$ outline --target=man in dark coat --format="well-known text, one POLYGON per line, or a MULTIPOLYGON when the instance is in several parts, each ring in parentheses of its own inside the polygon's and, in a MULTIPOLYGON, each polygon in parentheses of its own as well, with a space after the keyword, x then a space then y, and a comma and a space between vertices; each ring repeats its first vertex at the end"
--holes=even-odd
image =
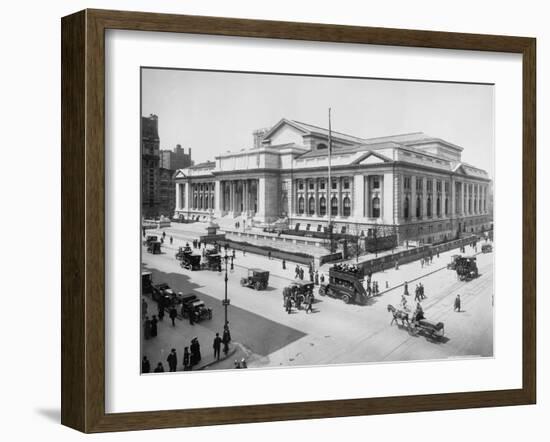
POLYGON ((177 317, 177 311, 175 307, 173 305, 170 309, 169 316, 172 322, 172 324, 175 328, 175 320, 177 317))
POLYGON ((169 371, 171 372, 175 372, 177 368, 177 358, 176 349, 174 348, 172 348, 170 353, 167 358, 167 361, 169 365, 169 371))
POLYGON ((458 294, 455 299, 454 304, 454 311, 456 311, 461 312, 461 302, 460 295, 458 294))
POLYGON ((288 314, 290 314, 292 310, 292 304, 291 297, 289 296, 286 301, 286 310, 288 314))
POLYGON ((162 363, 160 361, 157 366, 154 370, 155 373, 161 373, 165 371, 162 363))
POLYGON ((286 270, 286 261, 283 257, 282 264, 282 269, 285 270, 286 270))
POLYGON ((191 369, 190 362, 190 357, 189 348, 187 347, 184 348, 183 363, 184 371, 187 371, 191 369))
POLYGON ((153 315, 153 319, 151 321, 151 337, 156 337, 158 333, 157 325, 158 321, 155 315, 153 315))
POLYGON ((161 301, 157 302, 158 315, 158 319, 159 321, 163 321, 164 315, 164 306, 163 308, 161 301))
POLYGON ((142 360, 141 370, 142 374, 145 373, 150 373, 151 367, 150 368, 150 363, 147 357, 145 355, 142 360))
POLYGON ((219 335, 219 333, 216 333, 213 343, 214 355, 214 359, 215 357, 218 361, 220 358, 220 352, 222 340, 219 335))
POLYGON ((148 316, 147 316, 144 323, 144 337, 147 341, 151 336, 151 321, 148 316))

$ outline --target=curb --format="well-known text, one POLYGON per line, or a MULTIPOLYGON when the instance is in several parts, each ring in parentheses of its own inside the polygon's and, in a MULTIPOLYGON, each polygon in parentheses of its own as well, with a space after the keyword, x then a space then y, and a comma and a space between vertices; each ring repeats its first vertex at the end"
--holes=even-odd
POLYGON ((200 367, 195 369, 194 371, 198 371, 203 370, 217 363, 228 359, 234 355, 236 353, 237 349, 237 345, 234 345, 232 350, 229 351, 227 355, 222 358, 210 362, 200 367))

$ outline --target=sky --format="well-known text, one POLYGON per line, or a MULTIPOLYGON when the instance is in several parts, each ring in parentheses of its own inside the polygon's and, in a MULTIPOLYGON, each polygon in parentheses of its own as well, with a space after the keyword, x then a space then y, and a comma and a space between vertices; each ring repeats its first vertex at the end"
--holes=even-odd
POLYGON ((192 148, 192 159, 197 163, 213 159, 218 153, 251 148, 253 140, 252 133, 256 129, 274 126, 282 117, 324 127, 328 127, 328 108, 332 108, 332 130, 364 138, 419 132, 440 138, 463 147, 462 161, 486 170, 493 178, 494 160, 494 86, 488 85, 386 80, 355 78, 300 76, 270 74, 194 71, 144 68, 142 72, 142 115, 158 115, 160 144, 162 149, 171 149, 180 143, 185 149, 192 148))

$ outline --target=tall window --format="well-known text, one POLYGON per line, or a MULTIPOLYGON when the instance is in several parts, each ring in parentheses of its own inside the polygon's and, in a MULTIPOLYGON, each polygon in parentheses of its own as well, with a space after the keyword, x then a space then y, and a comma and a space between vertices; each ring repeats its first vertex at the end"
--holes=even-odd
POLYGON ((445 204, 444 202, 445 207, 444 208, 444 212, 445 216, 448 216, 448 199, 446 196, 445 200, 445 204))
POLYGON ((421 201, 420 196, 417 196, 416 203, 416 216, 417 218, 421 218, 421 201))
POLYGON ((308 211, 309 215, 314 215, 315 213, 315 199, 313 196, 309 198, 308 205, 308 211))
POLYGON ((197 197, 195 194, 194 199, 193 208, 195 208, 196 210, 197 206, 197 197))
POLYGON ((327 212, 326 211, 326 200, 324 196, 320 198, 320 214, 321 216, 325 216, 327 212))
POLYGON ((204 206, 205 210, 207 208, 209 208, 209 198, 207 194, 205 197, 205 208, 204 206))
POLYGON ((408 195, 405 199, 404 204, 404 218, 407 219, 409 218, 409 198, 408 195))
POLYGON ((304 198, 302 197, 300 197, 298 201, 298 212, 299 214, 303 214, 304 212, 304 198))
POLYGON ((212 196, 211 199, 211 208, 214 209, 214 196, 212 196))
POLYGON ((380 188, 380 177, 378 176, 373 176, 372 181, 373 189, 377 189, 380 188))
POLYGON ((346 178, 343 182, 343 185, 344 189, 349 189, 350 187, 350 181, 347 179, 346 178))
POLYGON ((372 200, 372 217, 375 218, 379 218, 380 216, 380 198, 378 197, 374 197, 372 200))
POLYGON ((350 216, 351 214, 351 203, 350 198, 346 196, 343 201, 343 215, 346 216, 350 216))
POLYGON ((338 214, 338 200, 335 196, 331 198, 331 215, 333 216, 337 216, 338 214))
POLYGON ((430 217, 432 216, 432 200, 430 196, 428 196, 427 201, 427 216, 430 217))
POLYGON ((438 195, 436 202, 436 212, 438 217, 441 216, 441 199, 438 195))

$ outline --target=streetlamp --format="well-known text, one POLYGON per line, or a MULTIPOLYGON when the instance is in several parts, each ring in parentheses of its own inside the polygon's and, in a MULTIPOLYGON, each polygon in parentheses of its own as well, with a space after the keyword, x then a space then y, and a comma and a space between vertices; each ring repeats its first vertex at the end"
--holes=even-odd
POLYGON ((224 299, 222 300, 222 304, 224 307, 224 344, 227 345, 231 338, 230 337, 228 318, 228 308, 230 304, 230 300, 228 298, 228 291, 227 293, 228 285, 228 263, 229 257, 227 254, 227 249, 225 249, 225 253, 223 257, 225 264, 225 277, 224 275, 225 290, 224 299))

